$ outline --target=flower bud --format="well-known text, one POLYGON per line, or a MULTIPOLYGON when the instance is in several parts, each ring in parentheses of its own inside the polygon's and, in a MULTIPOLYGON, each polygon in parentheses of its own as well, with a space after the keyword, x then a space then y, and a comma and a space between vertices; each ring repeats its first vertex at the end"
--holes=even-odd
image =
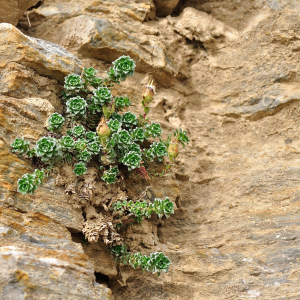
POLYGON ((169 145, 168 150, 167 150, 169 158, 171 162, 174 162, 175 158, 178 156, 179 152, 179 148, 178 141, 176 140, 172 140, 169 145))
POLYGON ((151 81, 149 81, 148 85, 145 86, 143 90, 142 95, 143 98, 142 103, 144 107, 148 107, 148 106, 153 99, 154 98, 155 90, 156 89, 154 85, 153 84, 153 80, 151 81))
POLYGON ((98 135, 100 138, 101 139, 105 139, 110 135, 111 129, 108 127, 105 117, 102 117, 96 129, 96 131, 98 135))
POLYGON ((104 105, 102 108, 103 113, 106 119, 108 120, 109 118, 115 110, 115 103, 111 105, 107 104, 109 105, 104 105))

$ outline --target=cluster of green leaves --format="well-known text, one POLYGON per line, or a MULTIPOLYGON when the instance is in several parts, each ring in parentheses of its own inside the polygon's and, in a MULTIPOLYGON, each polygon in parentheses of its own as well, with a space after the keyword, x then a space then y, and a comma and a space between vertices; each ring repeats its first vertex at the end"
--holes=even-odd
MULTIPOLYGON (((35 156, 39 158, 47 165, 52 167, 56 164, 65 161, 74 162, 74 173, 79 176, 85 173, 87 169, 87 164, 93 157, 98 158, 99 162, 108 161, 116 162, 119 155, 127 151, 124 146, 121 150, 119 143, 114 150, 114 146, 106 147, 103 139, 98 136, 96 130, 96 125, 100 118, 104 116, 108 119, 113 113, 118 116, 109 124, 113 127, 112 132, 118 132, 117 136, 123 134, 118 131, 122 126, 128 130, 137 125, 137 117, 133 114, 127 111, 122 117, 118 112, 132 104, 127 96, 113 98, 110 88, 114 83, 119 83, 127 77, 134 74, 135 63, 129 56, 123 56, 113 62, 113 67, 107 73, 109 78, 101 78, 97 77, 97 71, 93 68, 84 68, 82 75, 72 74, 65 78, 64 90, 62 93, 63 99, 66 100, 66 119, 60 114, 55 112, 48 119, 48 130, 57 133, 55 137, 48 136, 40 138, 33 149, 30 149, 30 144, 22 138, 18 138, 11 144, 12 150, 20 155, 27 154, 28 157, 35 156), (63 129, 65 122, 69 127, 64 136, 60 138, 55 138, 63 129), (102 158, 103 154, 107 157, 102 158)), ((119 172, 117 167, 110 166, 109 170, 103 172, 103 179, 107 184, 114 183, 119 172)), ((139 151, 139 161, 134 161, 135 155, 130 155, 125 158, 125 161, 129 167, 138 166, 141 160, 139 151)), ((27 174, 26 179, 19 182, 31 182, 31 185, 37 187, 34 183, 35 174, 27 174)), ((31 193, 36 188, 29 188, 27 192, 31 193)), ((125 139, 120 139, 119 142, 124 143, 125 139)), ((130 136, 130 142, 133 140, 130 136)))
MULTIPOLYGON (((129 171, 140 168, 143 163, 151 162, 155 159, 162 162, 164 157, 168 156, 172 158, 178 155, 177 153, 170 155, 168 149, 171 139, 171 135, 165 143, 161 139, 162 130, 159 123, 148 123, 144 115, 139 117, 130 111, 120 114, 123 109, 132 104, 127 96, 119 97, 113 97, 111 90, 112 85, 121 81, 134 74, 135 62, 128 56, 123 56, 113 62, 113 67, 107 72, 108 78, 97 77, 97 71, 92 68, 84 68, 82 75, 72 74, 65 78, 63 97, 66 101, 66 119, 61 114, 55 113, 48 118, 48 129, 55 133, 61 133, 66 120, 69 128, 64 136, 59 139, 52 137, 42 137, 36 144, 35 148, 30 150, 29 143, 22 138, 17 138, 12 145, 13 150, 21 155, 26 153, 30 158, 34 155, 38 157, 46 164, 52 166, 61 161, 74 162, 74 173, 79 176, 85 173, 90 160, 98 157, 99 162, 107 166, 102 178, 108 185, 115 182, 119 173, 115 166, 120 163, 126 166, 129 171), (150 146, 142 147, 146 140, 150 146), (102 119, 96 130, 96 124, 102 119), (156 138, 160 140, 156 142, 152 140, 156 138)), ((149 104, 153 98, 155 87, 150 85, 143 92, 143 99, 149 104)), ((188 141, 185 131, 174 131, 174 137, 183 144, 188 141)))
POLYGON ((161 272, 168 272, 169 267, 171 262, 168 257, 166 257, 163 253, 159 252, 151 253, 149 256, 143 255, 140 253, 132 253, 128 252, 126 246, 122 245, 119 245, 112 247, 111 251, 117 258, 117 260, 123 264, 131 266, 135 269, 139 267, 144 271, 146 271, 154 273, 158 273, 159 276, 161 272))
POLYGON ((113 68, 110 68, 108 72, 107 73, 109 77, 110 78, 114 80, 114 82, 124 81, 128 76, 130 76, 134 75, 134 70, 136 65, 134 61, 132 59, 128 59, 128 56, 122 56, 113 62, 113 68))
MULTIPOLYGON (((169 156, 171 163, 167 165, 168 170, 179 153, 178 142, 184 146, 189 142, 186 132, 181 129, 173 132, 165 142, 161 138, 162 130, 160 124, 149 121, 146 117, 150 110, 150 104, 154 97, 155 91, 155 86, 152 81, 143 88, 142 96, 143 114, 137 115, 129 111, 121 112, 132 104, 127 96, 113 96, 112 87, 134 74, 135 62, 128 56, 122 56, 112 63, 113 67, 106 72, 107 76, 103 78, 97 77, 97 72, 93 67, 83 69, 81 75, 71 74, 66 77, 62 97, 65 102, 66 109, 64 116, 56 112, 48 118, 48 130, 53 133, 39 139, 33 149, 30 148, 30 143, 22 138, 18 138, 11 144, 12 150, 20 155, 26 155, 30 158, 34 156, 38 158, 47 166, 46 170, 37 170, 32 174, 25 174, 18 182, 18 191, 24 194, 32 194, 43 182, 56 164, 68 162, 74 164, 74 173, 78 176, 84 175, 91 160, 99 164, 98 168, 103 171, 102 180, 107 184, 115 183, 120 173, 119 166, 123 173, 127 166, 128 171, 136 170, 142 174, 146 174, 145 179, 149 179, 146 169, 155 158, 162 163, 165 157, 169 156)), ((174 213, 174 205, 167 197, 165 200, 155 199, 153 203, 126 201, 114 203, 111 209, 125 214, 134 214, 136 222, 141 222, 144 217, 148 218, 155 213, 160 218, 174 213)), ((122 263, 128 264, 135 268, 140 267, 144 270, 156 273, 167 272, 171 262, 163 253, 153 253, 148 256, 138 253, 132 254, 126 250, 126 246, 117 246, 112 248, 112 251, 122 263)))
POLYGON ((117 175, 118 175, 119 171, 117 166, 113 167, 112 166, 109 170, 105 171, 104 172, 102 177, 101 177, 105 182, 106 184, 110 184, 115 183, 117 175))
POLYGON ((44 179, 48 176, 48 172, 44 172, 46 171, 44 169, 40 170, 36 169, 34 173, 32 174, 24 174, 21 179, 18 180, 18 192, 22 193, 23 195, 28 194, 33 194, 41 184, 42 184, 44 179))
POLYGON ((25 141, 24 138, 16 138, 14 142, 10 145, 12 148, 12 152, 17 152, 20 156, 24 154, 28 154, 26 155, 30 158, 34 155, 35 151, 35 150, 30 148, 30 144, 29 141, 25 141))
POLYGON ((49 125, 47 129, 52 132, 60 132, 65 122, 65 118, 60 114, 56 113, 53 113, 48 119, 48 123, 49 125))
POLYGON ((156 198, 153 203, 151 203, 147 204, 144 200, 143 202, 139 201, 133 202, 131 199, 130 201, 124 200, 123 202, 119 201, 113 204, 111 209, 115 211, 125 212, 127 211, 134 214, 137 222, 141 222, 142 221, 144 216, 148 218, 150 218, 152 214, 157 214, 159 218, 165 216, 169 218, 170 214, 174 214, 174 206, 173 202, 168 199, 170 198, 165 198, 165 200, 160 199, 156 198))

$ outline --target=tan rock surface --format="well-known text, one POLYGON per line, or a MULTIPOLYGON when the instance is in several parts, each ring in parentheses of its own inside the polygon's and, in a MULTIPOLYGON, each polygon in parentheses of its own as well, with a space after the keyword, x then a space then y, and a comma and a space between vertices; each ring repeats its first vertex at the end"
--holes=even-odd
POLYGON ((35 12, 46 17, 51 16, 58 15, 66 19, 73 15, 86 14, 92 16, 103 16, 110 17, 114 18, 116 15, 122 19, 131 20, 136 20, 142 22, 145 20, 147 21, 149 18, 153 19, 155 15, 155 7, 152 0, 134 0, 130 1, 122 0, 93 0, 89 1, 83 0, 71 0, 66 1, 56 0, 44 0, 42 4, 35 12))
POLYGON ((80 244, 72 242, 70 233, 61 225, 46 216, 36 213, 22 213, 0 207, 0 259, 1 263, 0 284, 0 298, 4 300, 17 299, 63 299, 78 300, 82 299, 105 300, 112 299, 111 290, 104 286, 96 283, 91 260, 84 252, 80 244))
MULTIPOLYGON (((179 126, 187 130, 191 140, 190 145, 180 153, 174 171, 174 177, 159 187, 156 182, 136 182, 128 188, 130 194, 139 193, 148 185, 153 184, 147 198, 170 194, 176 202, 178 209, 168 220, 149 220, 137 226, 124 228, 125 241, 132 251, 141 251, 146 254, 156 251, 163 251, 172 261, 170 272, 159 277, 108 261, 108 255, 99 244, 83 246, 87 254, 93 258, 95 270, 109 277, 108 283, 116 299, 154 300, 163 299, 177 300, 188 299, 220 300, 227 299, 298 299, 300 294, 299 283, 299 153, 299 5, 297 1, 198 1, 185 1, 178 11, 179 16, 152 21, 143 25, 124 14, 113 14, 107 2, 97 2, 94 6, 101 6, 101 11, 89 11, 71 5, 69 12, 60 10, 57 1, 53 2, 57 13, 45 15, 43 20, 27 31, 31 35, 62 44, 75 54, 81 49, 85 67, 92 65, 103 73, 108 65, 98 59, 111 62, 117 53, 127 54, 129 50, 141 49, 147 32, 150 40, 162 47, 166 56, 173 58, 183 75, 176 79, 167 71, 163 86, 158 81, 157 92, 150 117, 162 123, 164 134, 179 126), (184 6, 200 10, 199 15, 210 14, 210 27, 200 28, 202 35, 210 37, 217 19, 240 33, 236 40, 227 42, 218 47, 218 39, 223 39, 227 32, 211 37, 212 47, 204 47, 204 40, 195 40, 199 33, 192 22, 185 22, 177 28, 173 20, 179 20, 185 16, 181 12, 184 6), (114 25, 103 27, 109 29, 109 38, 103 42, 100 38, 94 44, 109 43, 112 50, 96 56, 93 51, 82 51, 82 45, 92 45, 92 37, 97 36, 94 18, 114 25), (139 36, 133 41, 126 38, 125 29, 139 36), (78 33, 79 25, 73 20, 81 20, 82 27, 78 33), (77 38, 72 40, 72 33, 77 38)), ((134 104, 134 111, 139 111, 141 107, 139 100, 141 88, 153 74, 148 74, 148 67, 117 87, 118 92, 129 94, 134 104)), ((100 54, 102 45, 96 52, 100 54)))
MULTIPOLYGON (((170 74, 181 77, 186 76, 184 72, 181 72, 181 60, 169 55, 167 49, 168 45, 165 41, 159 29, 149 26, 147 22, 141 23, 144 19, 138 18, 134 15, 121 13, 126 6, 123 2, 115 1, 111 2, 101 1, 94 1, 87 6, 86 2, 78 2, 72 6, 69 1, 65 1, 55 2, 52 4, 48 1, 33 13, 43 14, 47 17, 44 22, 29 29, 27 33, 33 36, 56 43, 64 47, 69 51, 81 58, 89 58, 100 59, 110 63, 121 55, 129 55, 136 60, 137 66, 137 70, 145 73, 149 72, 159 80, 163 82, 169 82, 170 74), (110 12, 103 12, 103 10, 95 11, 86 9, 92 5, 104 7, 110 12), (55 7, 56 14, 49 14, 45 11, 51 7, 55 7)), ((152 2, 137 1, 129 5, 138 5, 144 7, 150 7, 152 2)), ((142 11, 138 7, 137 11, 142 11)))
POLYGON ((75 210, 72 205, 65 200, 64 189, 54 188, 55 184, 53 178, 33 195, 23 195, 17 192, 17 180, 27 173, 32 173, 34 168, 29 161, 23 160, 11 151, 10 145, 16 137, 23 137, 34 145, 37 140, 46 133, 46 121, 50 114, 56 111, 61 112, 62 106, 60 95, 61 88, 55 79, 50 79, 43 75, 48 74, 58 79, 63 78, 62 74, 79 69, 78 61, 73 55, 69 54, 62 58, 58 57, 57 48, 61 53, 68 53, 63 48, 42 41, 38 44, 36 40, 25 36, 18 30, 11 25, 3 23, 0 27, 3 32, 1 45, 0 90, 0 123, 1 146, 0 150, 1 156, 0 171, 0 205, 13 206, 21 211, 30 212, 38 212, 46 215, 75 231, 81 231, 83 218, 81 210, 75 210), (41 47, 43 43, 50 46, 45 48, 41 47))
POLYGON ((19 63, 36 71, 40 75, 44 75, 56 79, 62 83, 65 76, 70 73, 80 73, 80 62, 76 57, 61 47, 52 43, 38 39, 32 38, 22 34, 19 30, 10 24, 6 23, 0 23, 0 69, 6 67, 10 62, 19 63))
POLYGON ((173 11, 177 5, 180 1, 178 0, 154 0, 154 1, 156 8, 156 15, 160 17, 164 17, 170 15, 173 11))
POLYGON ((173 26, 175 31, 193 41, 193 40, 202 42, 205 48, 213 47, 214 48, 223 48, 225 43, 229 43, 233 41, 237 38, 238 34, 236 30, 232 28, 220 21, 205 13, 190 7, 186 7, 178 18, 168 18, 173 26))
POLYGON ((23 137, 34 144, 41 136, 45 135, 47 131, 44 126, 47 119, 55 110, 48 100, 39 98, 32 98, 18 99, 4 96, 0 96, 0 133, 1 137, 0 142, 0 152, 1 158, 0 167, 1 171, 0 174, 1 178, 0 183, 0 205, 4 205, 12 200, 14 207, 22 211, 31 212, 40 212, 50 217, 73 230, 80 231, 82 226, 81 224, 83 219, 81 210, 74 210, 73 206, 66 201, 63 189, 55 187, 54 179, 50 179, 38 192, 32 195, 23 195, 17 192, 17 181, 24 173, 32 173, 34 169, 30 162, 19 158, 16 154, 12 153, 9 145, 13 142, 16 137, 23 137))
POLYGON ((35 5, 40 1, 38 0, 29 0, 11 1, 7 1, 3 0, 5 1, 1 1, 0 10, 0 23, 9 23, 15 26, 16 26, 19 20, 25 11, 29 8, 35 5))

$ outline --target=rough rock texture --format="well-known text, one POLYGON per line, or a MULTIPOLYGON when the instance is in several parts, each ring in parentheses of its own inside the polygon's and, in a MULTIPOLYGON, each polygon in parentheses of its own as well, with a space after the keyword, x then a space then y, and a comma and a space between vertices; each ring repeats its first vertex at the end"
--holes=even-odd
POLYGON ((50 179, 46 185, 33 195, 23 195, 16 192, 16 182, 23 174, 33 172, 35 167, 11 152, 9 145, 13 142, 16 137, 23 137, 31 142, 35 143, 40 137, 46 134, 45 121, 55 111, 61 112, 62 108, 60 97, 61 87, 56 80, 62 80, 66 74, 80 70, 79 60, 60 46, 25 36, 11 24, 3 23, 0 26, 1 35, 0 42, 0 128, 1 137, 0 141, 1 145, 0 150, 1 159, 0 204, 12 202, 14 207, 25 212, 29 211, 43 213, 71 229, 79 232, 82 227, 81 223, 83 219, 81 210, 74 210, 73 206, 67 202, 62 189, 54 189, 54 178, 50 179))
POLYGON ((164 17, 170 15, 179 2, 179 0, 154 0, 155 5, 157 9, 157 16, 162 17, 164 17))
POLYGON ((71 73, 80 73, 81 70, 79 64, 80 64, 77 58, 63 48, 55 44, 42 40, 29 37, 24 35, 12 25, 7 23, 0 23, 0 69, 5 68, 10 63, 14 62, 30 68, 36 71, 38 74, 43 75, 56 79, 62 83, 65 76, 71 73))
POLYGON ((12 24, 12 25, 16 26, 23 13, 29 8, 35 5, 40 1, 38 0, 29 0, 9 1, 5 1, 5 0, 1 2, 0 11, 0 23, 4 23, 3 22, 12 24))
POLYGON ((0 260, 1 264, 0 283, 0 298, 4 300, 15 299, 63 299, 78 300, 82 299, 101 300, 108 300, 112 298, 111 290, 95 281, 91 258, 84 254, 81 244, 72 243, 70 234, 63 226, 43 215, 38 213, 22 213, 0 207, 0 260))
MULTIPOLYGON (((56 7, 56 13, 48 16, 45 10, 52 6, 51 1, 47 1, 37 10, 32 12, 32 14, 39 14, 46 18, 40 24, 29 29, 28 34, 59 44, 81 58, 93 58, 103 60, 110 63, 113 60, 124 54, 129 55, 137 61, 137 70, 145 73, 149 72, 158 78, 160 81, 169 82, 170 75, 179 76, 186 76, 180 71, 181 61, 177 62, 173 57, 168 54, 167 47, 159 30, 141 22, 145 19, 139 19, 130 14, 125 14, 113 9, 111 3, 101 1, 101 5, 105 4, 110 13, 96 12, 92 12, 86 9, 87 3, 74 1, 74 5, 70 4, 70 1, 64 0, 58 4, 54 3, 52 7, 56 7)), ((119 8, 124 7, 117 1, 112 4, 118 3, 119 8)), ((92 3, 100 5, 97 1, 92 3)))
MULTIPOLYGON (((81 58, 83 66, 94 66, 102 75, 118 54, 134 54, 139 66, 137 74, 116 88, 117 93, 130 95, 136 113, 141 110, 140 97, 142 86, 154 77, 157 82, 157 93, 153 102, 150 118, 161 122, 165 135, 180 126, 187 130, 191 140, 191 144, 180 152, 172 178, 162 182, 136 179, 126 187, 130 199, 138 196, 149 186, 145 199, 168 196, 175 202, 178 209, 169 219, 152 219, 135 226, 126 226, 121 232, 130 251, 148 253, 162 250, 172 261, 170 272, 159 277, 115 263, 101 241, 91 245, 75 234, 72 240, 83 243, 84 252, 94 261, 88 269, 94 268, 100 279, 112 289, 115 299, 168 299, 172 300, 191 299, 299 299, 299 254, 299 169, 299 92, 299 32, 300 28, 299 1, 286 0, 220 1, 180 1, 170 17, 155 19, 146 15, 154 11, 151 1, 133 1, 125 5, 123 1, 62 1, 46 0, 42 6, 28 14, 33 23, 30 29, 24 16, 20 21, 19 28, 28 35, 57 43, 81 58), (137 7, 147 7, 142 13, 137 7)), ((8 72, 0 79, 6 116, 12 115, 11 125, 3 132, 5 152, 20 165, 25 163, 10 153, 9 140, 15 133, 10 128, 18 132, 27 116, 42 123, 53 106, 58 107, 56 87, 54 73, 39 73, 41 69, 23 70, 23 66, 30 67, 21 60, 5 68, 12 71, 11 80, 8 72), (5 105, 12 98, 19 98, 19 89, 13 87, 23 81, 27 96, 14 105, 5 105), (40 99, 32 113, 30 98, 40 99), (37 85, 31 85, 29 77, 38 78, 37 85), (19 119, 20 125, 12 120, 14 116, 19 119)), ((30 141, 34 142, 42 132, 33 125, 30 141)), ((3 205, 16 210, 13 198, 8 196, 3 205)), ((8 190, 15 180, 5 177, 4 183, 8 190)), ((75 214, 77 209, 64 207, 65 213, 75 214)), ((47 203, 47 196, 40 194, 40 203, 47 203)), ((70 228, 54 214, 51 218, 70 228)), ((5 163, 0 176, 7 172, 5 163)), ((91 219, 96 214, 86 210, 91 219)), ((55 198, 62 205, 64 199, 55 198)), ((161 13, 157 4, 156 15, 161 13)))
POLYGON ((196 9, 190 7, 186 7, 178 18, 168 18, 173 26, 175 31, 192 41, 194 40, 202 42, 205 48, 209 48, 211 43, 213 48, 220 48, 224 46, 224 43, 228 43, 236 39, 238 34, 236 30, 226 25, 222 22, 203 12, 201 12, 196 9))
POLYGON ((83 218, 81 207, 76 207, 65 195, 64 189, 58 187, 52 177, 34 195, 23 195, 17 192, 17 181, 24 173, 32 173, 36 167, 35 162, 28 159, 22 159, 12 152, 10 145, 16 137, 23 137, 34 144, 42 136, 46 134, 46 121, 50 114, 55 111, 62 112, 60 93, 62 86, 59 84, 68 73, 80 71, 81 67, 79 60, 60 46, 48 42, 27 37, 10 24, 2 23, 0 27, 1 34, 0 49, 0 162, 0 260, 2 271, 0 277, 0 299, 96 299, 107 300, 112 298, 111 290, 103 285, 97 283, 94 274, 95 270, 93 260, 85 254, 81 244, 73 242, 67 228, 73 232, 80 232, 82 228, 83 218))

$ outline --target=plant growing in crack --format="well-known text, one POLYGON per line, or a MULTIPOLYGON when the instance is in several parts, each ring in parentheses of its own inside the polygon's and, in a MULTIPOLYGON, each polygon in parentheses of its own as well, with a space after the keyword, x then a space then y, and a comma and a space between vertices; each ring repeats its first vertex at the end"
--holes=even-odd
POLYGON ((127 96, 115 96, 114 86, 134 74, 135 62, 128 56, 122 56, 113 62, 113 67, 106 72, 107 77, 103 78, 97 77, 97 71, 93 68, 84 68, 81 75, 71 74, 66 77, 62 98, 65 102, 66 109, 63 115, 55 112, 48 119, 48 129, 50 133, 37 141, 34 148, 30 149, 30 143, 22 138, 18 138, 11 144, 12 150, 20 155, 40 161, 44 168, 38 169, 32 174, 25 174, 18 182, 18 192, 25 194, 33 194, 54 170, 58 171, 72 165, 74 180, 63 182, 67 196, 78 204, 85 210, 86 220, 83 225, 83 232, 88 242, 97 242, 100 237, 108 245, 121 262, 156 273, 165 272, 169 269, 170 260, 161 253, 153 253, 148 256, 138 253, 132 254, 128 252, 118 231, 121 226, 126 223, 140 222, 145 218, 150 218, 154 213, 160 218, 174 213, 174 204, 168 199, 155 199, 153 203, 148 203, 139 199, 135 201, 128 201, 125 193, 117 186, 123 179, 134 173, 149 181, 152 174, 163 177, 168 174, 180 151, 179 144, 184 145, 189 142, 186 131, 179 129, 170 134, 167 140, 163 141, 161 137, 162 131, 160 124, 149 121, 147 117, 150 111, 150 104, 154 97, 156 89, 152 81, 145 86, 142 92, 142 100, 143 112, 137 115, 129 111, 121 112, 132 104, 127 96), (103 197, 99 200, 99 195, 95 195, 95 189, 101 184, 99 180, 113 191, 114 197, 107 198, 103 197), (149 173, 149 168, 154 160, 166 165, 161 173, 149 173))

